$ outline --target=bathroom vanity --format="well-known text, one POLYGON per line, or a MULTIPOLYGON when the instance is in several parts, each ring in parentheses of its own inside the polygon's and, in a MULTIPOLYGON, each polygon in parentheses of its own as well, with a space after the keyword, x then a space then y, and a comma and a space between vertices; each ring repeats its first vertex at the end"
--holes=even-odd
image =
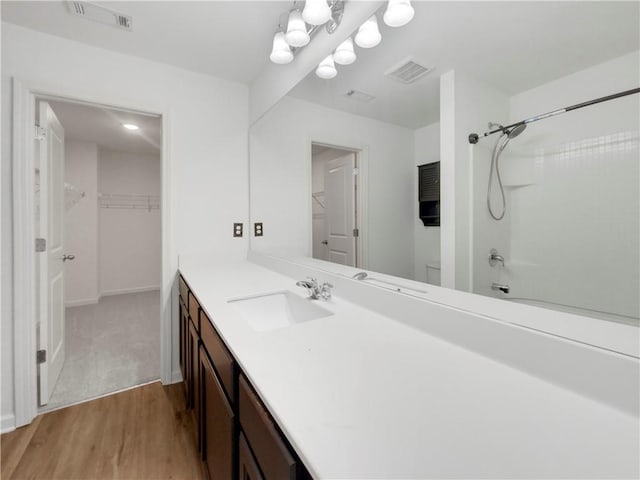
POLYGON ((186 397, 198 425, 198 443, 210 478, 321 479, 350 478, 544 478, 633 477, 638 475, 638 359, 456 309, 431 300, 397 292, 298 263, 252 254, 252 261, 221 263, 199 258, 180 258, 180 362, 185 382, 186 397), (294 285, 309 275, 336 285, 330 300, 308 300, 305 290, 294 285))

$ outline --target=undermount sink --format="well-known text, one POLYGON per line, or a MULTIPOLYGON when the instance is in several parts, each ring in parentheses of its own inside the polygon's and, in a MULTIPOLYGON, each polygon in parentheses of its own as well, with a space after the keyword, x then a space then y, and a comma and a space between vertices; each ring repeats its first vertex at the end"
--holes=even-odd
POLYGON ((250 325, 255 331, 267 331, 285 327, 311 320, 331 316, 331 312, 317 305, 316 301, 300 297, 289 291, 281 291, 227 300, 250 325))

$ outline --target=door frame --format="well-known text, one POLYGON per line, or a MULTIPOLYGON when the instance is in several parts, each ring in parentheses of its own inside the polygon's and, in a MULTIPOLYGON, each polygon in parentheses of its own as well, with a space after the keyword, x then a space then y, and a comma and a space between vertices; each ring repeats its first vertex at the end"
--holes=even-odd
POLYGON ((177 262, 172 239, 171 191, 170 126, 171 110, 164 105, 148 105, 131 98, 123 98, 116 92, 89 93, 85 91, 80 97, 76 88, 33 83, 13 76, 12 160, 13 270, 13 374, 15 427, 31 423, 38 413, 36 350, 36 273, 34 213, 35 184, 34 171, 35 113, 36 99, 53 99, 151 114, 160 116, 162 128, 161 165, 161 244, 160 345, 160 378, 163 384, 169 384, 180 380, 179 375, 172 373, 172 318, 177 317, 177 305, 172 302, 177 262))
POLYGON ((306 184, 305 189, 306 195, 307 221, 308 253, 312 258, 313 244, 313 216, 312 183, 312 144, 319 145, 355 153, 358 171, 357 180, 356 205, 357 210, 356 227, 360 232, 356 242, 356 268, 368 270, 369 260, 369 213, 368 203, 369 191, 368 186, 369 146, 365 144, 354 145, 349 139, 330 138, 325 135, 314 135, 306 138, 307 147, 306 170, 306 184))

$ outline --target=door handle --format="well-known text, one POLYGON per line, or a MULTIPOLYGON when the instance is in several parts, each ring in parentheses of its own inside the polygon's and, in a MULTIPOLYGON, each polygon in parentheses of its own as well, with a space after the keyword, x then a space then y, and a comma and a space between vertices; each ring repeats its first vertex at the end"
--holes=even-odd
POLYGON ((327 240, 323 240, 321 243, 324 245, 328 245, 328 241, 327 240))
POLYGON ((75 259, 75 255, 71 254, 72 255, 65 255, 67 254, 63 255, 62 260, 64 262, 68 260, 73 260, 75 259))

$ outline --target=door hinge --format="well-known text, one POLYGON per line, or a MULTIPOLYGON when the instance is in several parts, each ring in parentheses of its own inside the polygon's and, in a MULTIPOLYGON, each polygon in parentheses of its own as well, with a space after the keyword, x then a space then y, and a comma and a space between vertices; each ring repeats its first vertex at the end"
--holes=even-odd
POLYGON ((355 228, 353 230, 353 237, 359 237, 359 229, 355 228))
POLYGON ((36 356, 37 364, 41 364, 46 362, 46 350, 38 350, 36 356))
POLYGON ((46 129, 43 127, 38 126, 40 125, 35 125, 35 139, 38 140, 44 140, 46 137, 46 129))
POLYGON ((42 238, 36 238, 35 241, 35 251, 38 252, 45 252, 46 250, 46 239, 42 238))

